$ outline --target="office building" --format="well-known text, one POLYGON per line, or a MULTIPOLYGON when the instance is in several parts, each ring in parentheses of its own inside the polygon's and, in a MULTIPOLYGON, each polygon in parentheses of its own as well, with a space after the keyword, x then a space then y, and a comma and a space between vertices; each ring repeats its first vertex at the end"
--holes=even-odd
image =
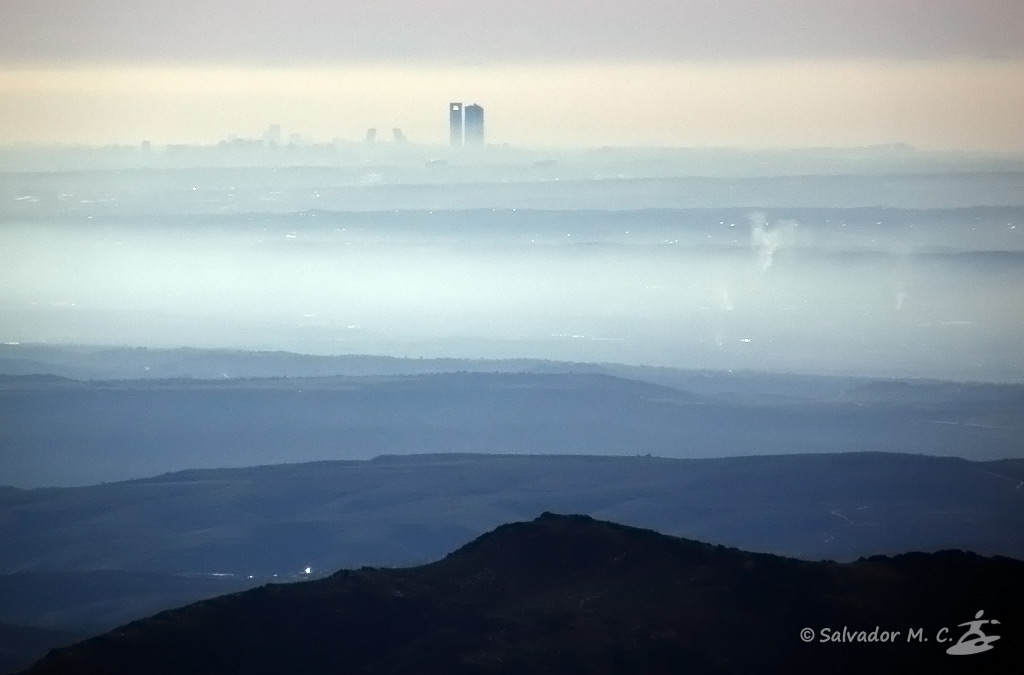
POLYGON ((478 147, 484 145, 484 109, 475 103, 465 107, 464 112, 464 144, 467 146, 474 146, 478 147))
POLYGON ((262 139, 264 146, 268 148, 276 148, 281 144, 282 136, 282 130, 280 124, 271 124, 263 134, 262 139))
POLYGON ((449 114, 450 142, 452 147, 461 147, 463 144, 463 106, 461 102, 452 102, 449 106, 449 114))

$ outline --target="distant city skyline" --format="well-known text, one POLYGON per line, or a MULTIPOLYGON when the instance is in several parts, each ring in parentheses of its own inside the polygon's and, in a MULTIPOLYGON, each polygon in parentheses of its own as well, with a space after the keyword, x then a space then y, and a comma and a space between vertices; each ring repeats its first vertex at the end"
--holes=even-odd
POLYGON ((928 150, 1024 151, 1024 4, 1018 0, 865 0, 856 4, 835 0, 694 0, 684 3, 639 2, 627 12, 609 0, 525 1, 513 7, 485 0, 453 0, 438 9, 406 0, 327 6, 312 0, 261 0, 243 12, 227 0, 125 5, 113 0, 10 0, 0 5, 0 143, 211 143, 230 134, 259 137, 268 119, 316 138, 361 139, 368 128, 401 128, 410 140, 428 145, 447 145, 448 130, 438 123, 437 107, 467 92, 488 105, 487 142, 524 146, 843 147, 903 143, 928 150), (410 28, 398 36, 393 29, 396 16, 410 28))

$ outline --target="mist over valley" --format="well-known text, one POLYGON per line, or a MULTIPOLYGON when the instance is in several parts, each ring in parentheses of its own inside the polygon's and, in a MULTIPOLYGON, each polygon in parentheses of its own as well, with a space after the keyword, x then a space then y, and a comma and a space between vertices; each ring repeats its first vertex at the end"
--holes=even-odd
MULTIPOLYGON (((210 608, 246 603, 255 618, 281 593, 310 617, 324 609, 301 590, 367 564, 421 570, 497 526, 547 512, 577 513, 782 558, 744 558, 746 567, 725 566, 715 611, 765 625, 771 613, 759 604, 736 606, 781 583, 808 589, 804 621, 867 616, 853 607, 876 592, 865 585, 837 615, 822 611, 822 570, 856 579, 882 567, 903 575, 902 558, 855 562, 864 557, 921 551, 909 578, 926 581, 980 567, 993 571, 968 593, 996 612, 1014 597, 1002 581, 1024 553, 1022 529, 1024 410, 1019 307, 1024 306, 1024 175, 1007 165, 961 164, 913 155, 787 154, 775 169, 723 153, 705 175, 683 172, 679 153, 660 163, 638 150, 635 160, 569 154, 556 161, 473 161, 376 166, 135 168, 0 173, 0 632, 0 669, 24 668, 51 648, 106 633, 39 666, 88 672, 90 659, 133 649, 122 625, 177 607, 180 632, 168 637, 146 619, 129 630, 187 655, 210 608)), ((582 545, 602 571, 579 601, 618 587, 641 588, 598 539, 582 545)), ((546 566, 529 546, 506 573, 567 574, 569 561, 546 566)), ((487 555, 452 574, 490 574, 505 561, 487 555)), ((368 616, 388 616, 387 602, 357 584, 368 616)), ((582 621, 528 614, 499 605, 512 623, 582 621)), ((667 630, 662 608, 643 606, 638 625, 667 630)), ((919 594, 906 614, 873 599, 874 615, 908 617, 926 605, 919 594)), ((591 637, 577 644, 556 629, 544 634, 584 654, 591 637)), ((522 657, 533 639, 517 634, 508 653, 522 657)), ((622 652, 642 661, 663 642, 622 652)), ((536 535, 573 523, 540 519, 536 535)), ((422 612, 448 601, 425 590, 422 612)), ((537 596, 550 611, 561 591, 537 596)), ((626 594, 606 609, 633 607, 626 594)), ((388 584, 364 569, 368 584, 388 584)), ((993 667, 1013 660, 1005 649, 993 667)))

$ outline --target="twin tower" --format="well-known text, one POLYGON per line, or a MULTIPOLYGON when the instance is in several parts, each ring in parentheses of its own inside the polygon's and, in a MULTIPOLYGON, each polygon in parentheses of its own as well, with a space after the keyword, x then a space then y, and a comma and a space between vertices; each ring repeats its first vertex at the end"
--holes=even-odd
POLYGON ((454 147, 472 146, 481 148, 484 144, 484 109, 475 103, 464 107, 461 102, 451 102, 449 108, 450 144, 454 147))

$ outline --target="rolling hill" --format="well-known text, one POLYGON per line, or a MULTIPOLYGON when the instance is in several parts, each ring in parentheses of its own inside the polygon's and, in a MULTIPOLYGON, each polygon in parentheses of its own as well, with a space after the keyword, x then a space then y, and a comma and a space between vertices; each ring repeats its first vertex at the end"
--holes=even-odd
POLYGON ((477 539, 438 562, 414 568, 344 570, 324 579, 289 585, 271 585, 167 611, 51 654, 25 673, 315 673, 609 673, 862 672, 1017 673, 1024 654, 1024 562, 952 551, 873 558, 845 564, 806 562, 699 543, 583 517, 546 514, 531 522, 505 525, 477 539), (999 624, 986 624, 985 635, 1000 637, 982 653, 958 657, 946 653, 967 630, 960 626, 981 612, 999 624))

